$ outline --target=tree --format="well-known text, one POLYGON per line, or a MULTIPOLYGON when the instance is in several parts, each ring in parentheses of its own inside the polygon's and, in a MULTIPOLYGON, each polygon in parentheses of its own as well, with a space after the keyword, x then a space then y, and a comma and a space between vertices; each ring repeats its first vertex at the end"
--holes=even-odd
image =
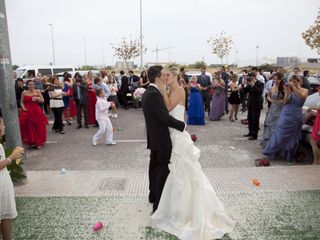
POLYGON ((309 27, 306 31, 302 33, 302 36, 305 41, 306 45, 308 45, 312 50, 315 49, 319 55, 320 53, 320 9, 317 16, 317 17, 312 26, 309 27))
POLYGON ((197 69, 199 69, 203 67, 207 67, 206 63, 203 61, 198 61, 194 63, 189 65, 188 68, 197 69))
POLYGON ((221 33, 214 38, 212 37, 211 36, 209 40, 206 41, 211 45, 212 50, 212 54, 215 54, 221 60, 221 64, 223 64, 223 58, 229 54, 233 43, 231 36, 228 36, 223 30, 221 33))
MULTIPOLYGON (((125 38, 123 38, 123 39, 119 45, 120 46, 114 47, 113 48, 114 52, 114 56, 116 56, 121 59, 123 59, 128 69, 128 60, 133 59, 141 55, 140 43, 140 39, 131 40, 133 39, 128 40, 125 38)), ((147 50, 148 49, 144 46, 142 46, 142 53, 145 53, 147 50)))

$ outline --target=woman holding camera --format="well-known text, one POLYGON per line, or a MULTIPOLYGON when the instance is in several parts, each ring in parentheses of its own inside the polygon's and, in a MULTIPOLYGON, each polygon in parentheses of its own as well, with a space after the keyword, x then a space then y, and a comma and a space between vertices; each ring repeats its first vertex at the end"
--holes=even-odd
POLYGON ((21 106, 22 110, 19 117, 22 141, 25 145, 39 149, 43 147, 46 141, 46 126, 48 123, 47 119, 40 107, 38 103, 43 103, 44 101, 43 97, 40 91, 35 89, 33 80, 28 80, 27 83, 28 90, 23 92, 21 98, 21 106))
POLYGON ((308 95, 308 90, 301 87, 302 81, 301 77, 297 75, 293 75, 289 81, 285 86, 285 94, 283 99, 284 105, 281 113, 276 125, 276 127, 266 147, 263 152, 263 154, 268 156, 269 158, 274 159, 277 154, 281 154, 290 164, 298 151, 299 143, 301 136, 301 130, 303 122, 302 107, 308 95))
MULTIPOLYGON (((13 185, 8 171, 7 166, 11 164, 11 162, 15 160, 18 162, 17 159, 21 159, 24 151, 23 148, 19 147, 15 148, 11 154, 11 155, 6 158, 4 149, 1 143, 0 146, 0 238, 4 240, 11 240, 11 231, 12 219, 16 218, 17 216, 16 206, 13 185)), ((0 140, 4 134, 4 125, 3 120, 0 114, 0 140)))

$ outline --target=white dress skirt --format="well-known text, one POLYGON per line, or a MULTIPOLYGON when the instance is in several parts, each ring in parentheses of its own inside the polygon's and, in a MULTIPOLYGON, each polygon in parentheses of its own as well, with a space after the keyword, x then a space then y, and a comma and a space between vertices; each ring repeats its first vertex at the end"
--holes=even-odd
MULTIPOLYGON (((217 196, 215 191, 212 185, 202 170, 199 162, 200 154, 200 150, 194 145, 188 132, 180 132, 170 128, 170 135, 172 142, 172 154, 169 166, 170 172, 164 187, 157 211, 151 217, 153 225, 184 240, 209 240, 222 238, 225 234, 233 231, 235 223, 227 214, 222 203, 217 196)), ((179 120, 184 121, 184 106, 178 105, 169 114, 179 120)))
MULTIPOLYGON (((4 169, 0 170, 0 221, 4 219, 13 219, 17 217, 16 205, 15 200, 14 190, 12 181, 8 171, 6 167, 4 169)), ((6 159, 4 150, 2 145, 0 143, 0 161, 2 161, 6 159)))

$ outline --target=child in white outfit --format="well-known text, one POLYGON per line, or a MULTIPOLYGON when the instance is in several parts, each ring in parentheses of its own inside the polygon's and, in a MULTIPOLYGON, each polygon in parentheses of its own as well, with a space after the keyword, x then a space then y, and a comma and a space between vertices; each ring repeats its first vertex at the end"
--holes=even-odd
POLYGON ((99 130, 93 137, 93 145, 96 146, 99 139, 101 139, 106 133, 106 144, 109 145, 113 145, 117 144, 113 141, 113 127, 109 118, 108 114, 108 110, 111 106, 115 106, 113 102, 108 102, 105 98, 105 93, 102 89, 98 89, 96 92, 97 96, 96 109, 95 116, 96 114, 96 119, 99 125, 99 130))

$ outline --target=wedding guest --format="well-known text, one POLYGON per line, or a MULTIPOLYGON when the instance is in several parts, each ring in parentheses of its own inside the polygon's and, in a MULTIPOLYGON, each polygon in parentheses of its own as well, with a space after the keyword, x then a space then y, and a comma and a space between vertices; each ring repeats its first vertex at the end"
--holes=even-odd
MULTIPOLYGON (((267 97, 270 90, 273 87, 274 83, 274 79, 273 81, 274 77, 273 79, 267 79, 267 81, 264 88, 264 92, 265 102, 268 106, 269 109, 271 105, 271 103, 268 99, 267 97)), ((276 76, 274 75, 273 74, 273 70, 271 70, 271 75, 276 76)))
POLYGON ((49 94, 48 92, 51 86, 51 83, 49 81, 49 77, 46 75, 45 74, 42 78, 43 82, 43 88, 42 95, 44 100, 43 107, 44 105, 44 110, 47 115, 50 113, 50 99, 49 94))
POLYGON ((188 119, 187 124, 190 125, 205 125, 205 116, 202 99, 200 91, 201 91, 201 86, 197 81, 197 77, 195 76, 194 75, 188 85, 188 90, 190 91, 189 100, 188 115, 188 119))
POLYGON ((109 145, 114 145, 117 143, 113 141, 113 127, 109 118, 108 113, 108 109, 114 104, 113 102, 109 102, 107 101, 105 93, 103 89, 99 89, 96 91, 98 99, 96 105, 96 118, 98 122, 99 126, 99 130, 93 137, 93 138, 92 142, 94 146, 96 146, 98 141, 105 135, 106 135, 106 144, 109 145))
POLYGON ((247 110, 247 104, 246 106, 247 99, 247 95, 246 88, 247 84, 246 81, 246 77, 248 72, 245 68, 242 72, 242 76, 239 79, 239 86, 241 85, 239 93, 240 97, 241 105, 241 111, 244 112, 247 110))
POLYGON ((208 114, 210 114, 210 91, 211 83, 210 78, 207 74, 206 76, 206 67, 202 67, 201 70, 201 75, 198 76, 198 81, 196 81, 200 84, 201 88, 201 93, 203 104, 208 111, 208 114))
POLYGON ((312 92, 311 91, 311 85, 309 79, 308 81, 309 75, 309 70, 305 70, 304 72, 303 70, 303 75, 302 80, 303 78, 302 88, 304 88, 308 89, 309 96, 312 92))
POLYGON ((181 80, 185 81, 184 82, 182 85, 185 91, 186 97, 185 107, 185 111, 188 111, 188 107, 189 103, 188 105, 189 92, 188 87, 189 83, 189 79, 185 72, 185 68, 183 66, 181 69, 180 67, 180 72, 181 80))
POLYGON ((65 118, 67 125, 71 126, 70 108, 70 104, 71 88, 72 84, 71 86, 72 81, 71 76, 69 73, 65 73, 64 76, 63 85, 64 83, 63 91, 66 94, 63 96, 64 108, 64 112, 65 118))
POLYGON ((230 74, 228 74, 227 70, 226 72, 226 67, 224 66, 222 66, 220 70, 221 78, 223 80, 225 84, 224 83, 225 88, 224 89, 225 105, 224 104, 226 114, 230 113, 229 112, 228 99, 228 86, 230 78, 230 74))
POLYGON ((45 145, 46 139, 46 125, 48 124, 48 120, 39 106, 39 103, 43 103, 44 100, 40 91, 35 89, 33 80, 28 80, 27 83, 28 90, 23 92, 21 98, 21 106, 22 110, 19 117, 20 128, 21 132, 21 136, 23 144, 40 149, 45 145))
MULTIPOLYGON (((314 160, 313 164, 316 165, 320 165, 320 151, 319 147, 320 139, 320 104, 318 104, 316 108, 309 109, 309 111, 313 110, 317 110, 316 118, 313 125, 310 141, 312 148, 314 160)), ((320 96, 320 87, 318 90, 320 96)))
POLYGON ((131 89, 131 91, 132 95, 136 88, 137 89, 139 87, 140 77, 139 78, 136 74, 135 76, 134 72, 131 70, 128 71, 129 79, 129 85, 131 89))
POLYGON ((108 86, 109 86, 110 92, 111 90, 111 96, 110 94, 109 101, 110 101, 114 103, 115 104, 111 106, 112 110, 112 115, 110 116, 116 118, 118 117, 117 110, 118 97, 117 96, 118 88, 117 83, 115 79, 116 78, 111 78, 111 80, 108 86))
POLYGON ((240 103, 241 103, 239 95, 239 90, 240 88, 238 84, 238 76, 237 74, 233 74, 231 77, 231 83, 229 84, 230 90, 231 88, 231 93, 229 98, 229 102, 232 106, 229 117, 230 121, 238 120, 237 116, 239 108, 240 103))
POLYGON ((21 97, 24 90, 23 85, 23 79, 19 78, 16 80, 15 89, 16 97, 17 107, 19 110, 20 112, 21 108, 21 97))
POLYGON ((88 88, 87 92, 88 96, 88 106, 87 104, 88 110, 88 123, 93 125, 96 124, 95 113, 95 109, 96 99, 97 101, 95 90, 93 86, 94 83, 93 74, 91 71, 89 71, 87 77, 86 79, 85 77, 85 81, 87 84, 87 88, 88 88))
POLYGON ((88 123, 88 90, 87 83, 83 81, 83 79, 81 75, 80 74, 76 76, 75 81, 76 81, 74 85, 73 86, 73 98, 76 104, 77 112, 77 125, 78 123, 77 129, 83 128, 82 127, 82 115, 84 116, 84 120, 85 128, 89 128, 88 123))
POLYGON ((109 88, 108 84, 107 84, 100 79, 102 78, 97 77, 94 79, 94 83, 93 87, 95 90, 99 89, 103 89, 103 90, 105 94, 106 98, 110 98, 109 97, 111 94, 110 88, 109 88))
POLYGON ((259 72, 257 67, 252 67, 251 72, 252 70, 252 72, 255 76, 256 80, 257 80, 263 84, 265 84, 265 78, 259 73, 261 72, 259 72))
MULTIPOLYGON (((12 161, 22 158, 24 151, 22 147, 16 147, 11 154, 6 159, 4 148, 0 142, 0 238, 4 240, 11 240, 12 220, 17 217, 16 204, 13 184, 11 178, 7 169, 7 166, 11 164, 12 161)), ((0 139, 2 139, 4 132, 5 127, 3 121, 1 114, 0 117, 0 139)))
POLYGON ((147 72, 146 71, 142 71, 140 77, 140 81, 139 79, 140 83, 139 81, 139 86, 145 88, 145 90, 148 86, 150 82, 149 81, 147 76, 147 72))
POLYGON ((42 78, 42 74, 41 73, 37 73, 37 75, 34 80, 35 87, 34 88, 41 91, 44 89, 42 78))
POLYGON ((283 107, 283 99, 285 94, 284 91, 283 74, 279 73, 278 73, 274 76, 273 80, 269 80, 269 81, 273 81, 273 85, 267 94, 267 99, 269 103, 270 101, 270 107, 266 115, 266 118, 264 124, 264 129, 262 137, 262 142, 261 140, 260 145, 265 147, 272 135, 274 131, 283 107))
POLYGON ((266 84, 267 82, 267 78, 265 74, 264 75, 264 71, 261 67, 259 70, 259 75, 263 77, 264 81, 263 83, 266 84))
POLYGON ((222 116, 224 115, 225 107, 225 83, 223 79, 221 79, 221 77, 220 72, 216 72, 214 75, 213 88, 214 90, 211 102, 211 108, 209 118, 212 121, 219 121, 222 116))
POLYGON ((249 133, 244 137, 250 137, 247 139, 252 140, 256 140, 258 136, 259 126, 260 117, 261 111, 263 107, 263 96, 262 96, 264 88, 264 84, 256 78, 256 74, 252 73, 248 75, 247 80, 249 96, 248 97, 248 117, 249 133))
POLYGON ((106 70, 101 70, 99 74, 100 76, 101 81, 106 84, 110 83, 109 82, 108 73, 106 70))
POLYGON ((130 91, 129 90, 129 81, 127 76, 125 76, 124 71, 120 71, 121 86, 118 93, 120 93, 119 94, 123 108, 125 108, 127 110, 129 109, 127 99, 127 95, 130 91))
POLYGON ((287 86, 285 85, 284 105, 274 131, 267 145, 263 151, 263 154, 267 156, 271 159, 273 159, 279 154, 285 157, 285 158, 290 164, 294 157, 298 153, 299 142, 301 138, 301 130, 303 122, 302 107, 308 95, 308 90, 301 87, 302 81, 301 77, 297 75, 293 75, 289 81, 287 86))
POLYGON ((63 90, 63 82, 62 84, 57 76, 51 76, 52 86, 49 91, 50 101, 50 107, 54 115, 54 121, 52 129, 52 132, 59 132, 60 134, 64 134, 64 128, 62 118, 64 105, 63 98, 66 94, 63 90))

